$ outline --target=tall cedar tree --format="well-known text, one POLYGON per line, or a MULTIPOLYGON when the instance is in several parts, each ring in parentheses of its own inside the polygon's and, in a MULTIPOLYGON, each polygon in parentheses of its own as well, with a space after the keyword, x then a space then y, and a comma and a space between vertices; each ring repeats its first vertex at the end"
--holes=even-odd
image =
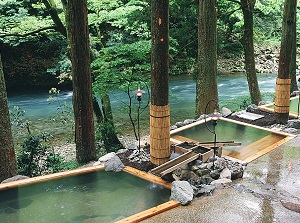
POLYGON ((158 166, 168 160, 170 155, 170 133, 169 129, 170 123, 170 111, 168 94, 169 90, 169 24, 169 0, 152 0, 151 5, 151 26, 152 40, 151 63, 151 102, 150 109, 155 112, 166 109, 165 115, 159 116, 156 112, 154 116, 150 111, 150 149, 151 161, 158 166), (160 127, 155 129, 153 126, 160 127), (164 122, 164 126, 160 125, 164 122))
POLYGON ((241 0, 241 6, 243 14, 244 20, 244 32, 242 40, 242 44, 244 48, 245 62, 245 67, 247 76, 248 86, 250 94, 251 99, 251 103, 258 105, 258 104, 261 100, 261 96, 257 79, 255 65, 254 52, 253 31, 253 11, 256 0, 241 0))
POLYGON ((78 162, 82 163, 97 159, 96 158, 95 135, 93 112, 92 86, 90 62, 90 51, 89 42, 87 0, 69 0, 67 4, 67 13, 66 20, 67 22, 68 36, 70 44, 70 56, 72 64, 73 99, 75 126, 76 157, 78 162))
POLYGON ((16 160, 14 147, 12 134, 11 129, 10 117, 9 113, 7 96, 3 68, 2 64, 1 55, 0 56, 0 182, 4 180, 17 174, 17 164, 16 160))
POLYGON ((212 113, 214 109, 215 105, 211 102, 205 112, 205 108, 209 101, 213 100, 218 100, 217 77, 217 58, 216 35, 217 30, 216 25, 216 0, 199 0, 198 21, 198 72, 196 82, 196 109, 195 113, 197 117, 206 112, 208 113, 212 113))
MULTIPOLYGON (((279 61, 278 78, 276 79, 290 79, 291 69, 291 59, 292 59, 294 43, 295 34, 296 22, 296 14, 297 0, 285 0, 284 6, 284 10, 282 26, 282 31, 281 44, 279 61)), ((276 121, 278 123, 286 123, 288 120, 289 112, 278 112, 275 110, 276 121)), ((277 104, 281 105, 281 102, 277 100, 285 100, 284 104, 289 104, 289 98, 290 89, 288 89, 289 92, 284 93, 286 96, 283 98, 279 98, 278 96, 280 92, 276 92, 275 104, 275 108, 277 104)))

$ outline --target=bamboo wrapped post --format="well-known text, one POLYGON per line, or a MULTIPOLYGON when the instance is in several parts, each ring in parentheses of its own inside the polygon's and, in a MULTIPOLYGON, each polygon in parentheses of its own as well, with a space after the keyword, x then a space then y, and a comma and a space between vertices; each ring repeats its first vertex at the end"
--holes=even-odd
POLYGON ((285 79, 277 78, 276 81, 276 86, 275 101, 275 105, 274 109, 275 113, 281 115, 286 116, 288 116, 284 118, 287 119, 289 114, 290 102, 290 89, 291 79, 285 79))
POLYGON ((150 161, 156 165, 160 165, 168 161, 170 156, 170 107, 169 105, 163 106, 156 106, 151 104, 150 107, 150 161))

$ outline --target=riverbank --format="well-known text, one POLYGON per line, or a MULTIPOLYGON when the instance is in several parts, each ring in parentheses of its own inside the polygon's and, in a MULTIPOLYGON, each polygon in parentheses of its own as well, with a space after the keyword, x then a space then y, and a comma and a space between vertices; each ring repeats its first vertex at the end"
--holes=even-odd
MULTIPOLYGON (((277 74, 278 72, 279 60, 280 50, 280 46, 275 46, 264 47, 255 45, 255 62, 256 72, 259 73, 268 73, 277 74)), ((223 74, 230 73, 244 73, 246 72, 245 67, 244 60, 245 62, 244 56, 232 58, 225 58, 222 55, 218 57, 217 67, 218 65, 218 72, 223 74)), ((296 74, 299 74, 300 70, 300 58, 298 57, 296 61, 296 74)), ((300 52, 298 52, 298 56, 299 54, 300 52)))

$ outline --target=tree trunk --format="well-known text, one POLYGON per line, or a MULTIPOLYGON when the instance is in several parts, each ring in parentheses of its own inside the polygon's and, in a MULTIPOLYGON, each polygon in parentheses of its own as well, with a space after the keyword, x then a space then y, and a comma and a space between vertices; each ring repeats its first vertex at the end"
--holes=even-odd
POLYGON ((199 0, 198 25, 198 72, 196 82, 196 109, 195 113, 197 117, 205 113, 213 113, 215 106, 212 102, 208 106, 207 111, 205 111, 206 105, 212 100, 218 100, 217 77, 217 58, 216 35, 216 1, 214 0, 199 0))
POLYGON ((52 19, 56 26, 56 30, 66 37, 67 37, 67 33, 66 29, 58 15, 57 9, 54 0, 42 0, 42 1, 46 7, 46 8, 50 15, 52 19))
POLYGON ((289 115, 290 95, 290 85, 291 81, 290 76, 291 72, 290 67, 291 69, 291 61, 293 49, 292 50, 293 44, 293 39, 296 25, 294 24, 296 21, 296 10, 297 0, 285 0, 284 9, 282 28, 282 35, 279 62, 278 76, 276 80, 276 87, 275 106, 274 108, 275 112, 276 122, 282 124, 287 123, 289 115))
POLYGON ((87 8, 87 0, 69 0, 67 4, 67 12, 68 36, 70 44, 70 54, 72 65, 73 98, 74 115, 75 123, 75 132, 76 154, 77 162, 82 163, 97 159, 96 158, 95 137, 93 113, 93 106, 91 80, 90 59, 89 35, 88 31, 87 8))
POLYGON ((0 182, 10 177, 17 175, 17 164, 16 160, 14 147, 12 134, 11 129, 10 117, 9 113, 7 96, 5 83, 3 70, 1 56, 0 54, 0 182))
MULTIPOLYGON (((54 1, 52 0, 43 0, 43 2, 57 28, 55 29, 58 31, 63 35, 66 36, 66 30, 63 24, 58 16, 57 9, 54 1)), ((103 125, 110 126, 114 129, 115 129, 113 119, 111 119, 108 124, 106 120, 101 117, 103 112, 105 111, 101 111, 101 109, 97 101, 93 99, 93 107, 98 123, 99 124, 103 125)), ((116 139, 117 139, 116 131, 110 131, 107 133, 109 137, 116 140, 110 141, 112 142, 114 147, 120 147, 120 141, 116 139)), ((66 22, 68 25, 67 10, 67 1, 65 0, 61 0, 66 16, 66 22)), ((92 51, 90 51, 91 56, 92 55, 92 51)))
POLYGON ((152 42, 151 65, 151 79, 152 77, 151 90, 150 119, 150 150, 151 162, 157 165, 159 165, 169 160, 170 154, 170 110, 168 94, 169 94, 168 88, 169 84, 169 18, 169 1, 152 0, 151 10, 151 22, 152 42))
MULTIPOLYGON (((296 50, 297 52, 297 42, 296 27, 296 23, 297 22, 293 23, 293 27, 291 29, 292 34, 292 39, 290 40, 292 45, 291 59, 290 64, 290 74, 291 82, 290 93, 291 93, 298 90, 298 82, 296 72, 297 65, 296 61, 297 55, 296 50)), ((295 20, 296 22, 296 19, 295 20)))
POLYGON ((102 110, 103 118, 101 124, 103 125, 101 129, 102 129, 102 133, 101 133, 104 146, 107 152, 114 152, 120 149, 124 148, 124 147, 117 137, 116 131, 113 120, 112 110, 109 96, 110 95, 106 94, 101 98, 102 106, 102 110))
POLYGON ((259 88, 256 74, 255 63, 254 55, 253 34, 253 11, 255 3, 255 0, 241 0, 241 5, 243 13, 244 19, 244 32, 243 36, 242 43, 244 49, 245 61, 245 67, 247 76, 248 86, 250 94, 251 99, 251 103, 258 105, 258 104, 261 100, 261 96, 259 88))

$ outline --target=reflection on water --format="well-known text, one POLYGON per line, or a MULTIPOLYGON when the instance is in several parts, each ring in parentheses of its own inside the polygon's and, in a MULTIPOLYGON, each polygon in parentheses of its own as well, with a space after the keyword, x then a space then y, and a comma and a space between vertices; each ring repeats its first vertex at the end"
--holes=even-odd
POLYGON ((170 191, 159 187, 155 187, 149 182, 122 171, 117 173, 101 171, 98 172, 74 176, 21 187, 16 189, 0 191, 0 215, 1 223, 8 223, 12 222, 25 223, 29 222, 34 223, 38 223, 43 222, 47 223, 60 222, 81 222, 84 220, 90 220, 95 219, 95 222, 113 222, 117 219, 127 217, 163 203, 169 200, 170 191))

